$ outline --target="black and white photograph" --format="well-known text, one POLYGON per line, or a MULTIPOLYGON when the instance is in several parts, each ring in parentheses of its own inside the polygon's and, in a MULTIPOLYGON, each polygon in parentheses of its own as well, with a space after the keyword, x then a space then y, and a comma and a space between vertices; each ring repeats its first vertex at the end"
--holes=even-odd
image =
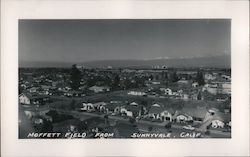
POLYGON ((58 157, 129 156, 143 157, 156 156, 250 156, 249 89, 249 1, 219 0, 207 1, 187 0, 183 1, 165 0, 156 1, 146 0, 135 1, 127 0, 100 0, 96 1, 82 0, 58 0, 54 1, 28 0, 1 0, 1 79, 0 83, 1 91, 1 157, 15 157, 54 156, 58 157))
POLYGON ((231 19, 93 19, 73 20, 19 19, 18 24, 18 82, 18 131, 19 139, 50 138, 54 139, 61 138, 69 139, 116 138, 139 138, 143 139, 174 138, 231 138, 231 19))

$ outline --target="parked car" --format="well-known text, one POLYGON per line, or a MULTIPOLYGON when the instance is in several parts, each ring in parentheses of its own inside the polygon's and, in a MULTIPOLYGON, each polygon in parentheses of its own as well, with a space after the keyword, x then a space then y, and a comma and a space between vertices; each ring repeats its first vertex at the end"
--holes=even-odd
POLYGON ((188 126, 183 126, 183 129, 191 130, 195 130, 195 128, 190 125, 186 125, 188 126))

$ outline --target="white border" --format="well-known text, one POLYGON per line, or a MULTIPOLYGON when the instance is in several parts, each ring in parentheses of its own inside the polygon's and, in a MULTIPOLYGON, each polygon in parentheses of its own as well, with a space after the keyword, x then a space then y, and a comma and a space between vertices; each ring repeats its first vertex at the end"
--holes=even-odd
POLYGON ((36 0, 22 1, 6 0, 2 1, 1 16, 2 21, 1 26, 1 46, 2 55, 1 60, 1 135, 2 156, 96 156, 108 156, 112 155, 121 156, 154 156, 158 155, 167 156, 199 156, 203 155, 210 156, 214 155, 219 156, 239 156, 249 156, 249 89, 249 49, 248 45, 249 41, 249 1, 243 1, 154 1, 97 1, 72 1, 68 0, 62 1, 42 1, 36 0), (18 100, 17 96, 18 78, 18 18, 27 19, 108 19, 112 18, 119 19, 123 18, 128 19, 134 18, 138 19, 159 18, 169 19, 174 18, 228 18, 232 19, 232 88, 233 92, 232 103, 232 123, 233 127, 231 139, 189 139, 145 140, 128 139, 124 140, 42 140, 18 140, 17 111, 18 100))

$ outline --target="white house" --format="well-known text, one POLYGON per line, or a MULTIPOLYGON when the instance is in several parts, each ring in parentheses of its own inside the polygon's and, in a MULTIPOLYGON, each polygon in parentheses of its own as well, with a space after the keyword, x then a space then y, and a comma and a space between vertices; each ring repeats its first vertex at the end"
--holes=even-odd
POLYGON ((231 94, 231 83, 224 83, 220 86, 222 86, 222 93, 227 94, 231 94))
POLYGON ((181 99, 186 100, 190 99, 189 98, 189 95, 184 93, 184 94, 181 95, 181 99))
POLYGON ((105 109, 105 107, 106 103, 104 102, 98 102, 93 104, 94 108, 100 111, 104 111, 105 109))
POLYGON ((31 104, 31 102, 30 97, 23 93, 19 95, 19 102, 22 104, 29 104, 27 105, 31 104))
POLYGON ((188 121, 192 121, 193 119, 191 116, 183 114, 181 114, 176 117, 176 121, 180 123, 186 123, 188 121))
POLYGON ((176 83, 183 84, 188 84, 190 82, 187 80, 180 80, 176 83))
POLYGON ((158 81, 152 81, 151 83, 154 85, 160 85, 162 83, 158 81))
POLYGON ((31 87, 29 90, 30 93, 36 93, 38 89, 38 87, 31 87))
POLYGON ((19 103, 26 105, 34 104, 35 105, 39 105, 44 103, 48 101, 49 101, 49 97, 40 95, 33 96, 33 95, 27 93, 23 93, 19 95, 19 103))
POLYGON ((161 117, 163 121, 168 121, 166 120, 171 121, 172 121, 172 115, 169 111, 165 110, 166 111, 161 112, 160 117, 161 117))
POLYGON ((33 112, 25 110, 24 112, 25 114, 28 118, 29 119, 31 119, 35 114, 33 112))
POLYGON ((216 77, 212 75, 214 74, 207 73, 204 75, 205 80, 215 80, 216 78, 216 77))
POLYGON ((153 104, 149 110, 148 115, 149 118, 156 119, 160 119, 161 121, 161 119, 160 115, 162 111, 162 107, 160 105, 156 104, 154 104, 154 106, 153 104))
POLYGON ((218 93, 218 85, 216 84, 205 84, 202 90, 202 91, 206 91, 209 92, 209 93, 214 95, 218 93))
POLYGON ((192 87, 196 87, 195 88, 199 86, 198 82, 194 82, 193 84, 192 82, 192 87))
POLYGON ((90 112, 95 111, 94 105, 91 103, 82 103, 83 107, 82 105, 82 108, 79 109, 82 111, 86 111, 90 112))
POLYGON ((159 90, 165 91, 163 92, 167 95, 173 95, 173 93, 171 89, 169 88, 163 88, 159 90))
POLYGON ((127 110, 125 112, 127 116, 132 117, 140 117, 142 114, 142 106, 141 106, 136 103, 133 103, 138 105, 132 105, 132 103, 129 105, 125 106, 125 110, 127 110))
POLYGON ((211 127, 216 128, 224 128, 224 124, 225 126, 224 122, 223 122, 219 120, 213 120, 211 123, 211 127))
POLYGON ((110 88, 106 86, 93 86, 88 89, 96 93, 105 92, 111 91, 110 90, 110 88))
POLYGON ((135 91, 129 91, 128 94, 129 95, 141 96, 145 96, 147 94, 145 92, 135 91))
POLYGON ((225 75, 221 75, 221 77, 227 80, 231 81, 231 76, 225 75))
POLYGON ((130 105, 137 106, 139 104, 135 102, 131 102, 133 103, 130 103, 130 105))

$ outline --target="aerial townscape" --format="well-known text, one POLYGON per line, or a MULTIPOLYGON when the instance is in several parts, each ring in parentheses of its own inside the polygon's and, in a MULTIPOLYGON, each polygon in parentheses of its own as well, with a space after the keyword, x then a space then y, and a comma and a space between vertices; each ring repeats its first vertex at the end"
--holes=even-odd
POLYGON ((221 138, 231 138, 231 39, 230 35, 231 27, 231 20, 227 19, 93 19, 71 20, 32 20, 24 19, 19 21, 18 92, 17 90, 18 99, 19 139, 47 138, 80 139, 104 138, 111 139, 144 139, 153 138, 160 139, 221 138))
POLYGON ((63 68, 19 68, 19 138, 212 138, 227 138, 231 137, 231 69, 227 68, 174 68, 156 65, 147 68, 133 67, 115 68, 111 66, 95 67, 96 68, 75 64, 71 66, 63 68))

